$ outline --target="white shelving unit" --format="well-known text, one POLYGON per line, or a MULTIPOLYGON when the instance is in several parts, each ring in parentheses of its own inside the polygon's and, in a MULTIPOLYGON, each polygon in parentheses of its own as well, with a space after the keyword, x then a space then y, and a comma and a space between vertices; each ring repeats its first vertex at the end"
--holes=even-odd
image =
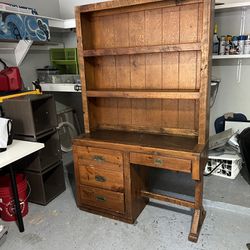
POLYGON ((215 6, 215 10, 218 11, 233 10, 234 10, 250 7, 250 1, 248 2, 244 2, 232 3, 218 4, 215 6))
MULTIPOLYGON (((241 25, 241 32, 244 31, 245 21, 245 10, 248 8, 250 8, 250 1, 246 2, 239 2, 233 3, 217 4, 215 7, 216 12, 218 12, 242 10, 241 25)), ((244 54, 242 55, 213 55, 212 59, 215 60, 234 59, 239 59, 237 68, 238 67, 240 69, 236 70, 238 71, 238 75, 240 75, 242 61, 240 60, 244 59, 248 59, 250 58, 250 54, 244 54)), ((237 80, 240 81, 240 78, 237 80)))
MULTIPOLYGON (((65 46, 61 43, 55 43, 45 42, 43 45, 42 43, 38 45, 33 45, 33 41, 27 40, 19 40, 21 41, 11 43, 7 42, 0 42, 0 49, 1 53, 9 52, 13 52, 14 57, 13 62, 16 66, 20 66, 27 54, 29 50, 48 50, 51 48, 62 48, 65 46)), ((4 12, 17 14, 24 15, 39 17, 48 19, 50 29, 59 29, 64 31, 65 30, 73 29, 77 26, 76 25, 75 19, 61 19, 44 16, 37 15, 33 15, 28 13, 24 13, 17 11, 6 10, 1 8, 0 7, 0 12, 4 12)))
MULTIPOLYGON (((45 51, 50 49, 53 48, 64 48, 64 44, 63 43, 51 42, 46 42, 44 43, 39 44, 35 43, 32 43, 29 49, 29 50, 33 51, 32 50, 36 51, 37 50, 45 51)), ((15 51, 16 47, 19 42, 18 41, 16 42, 0 42, 0 53, 9 52, 7 53, 15 51)), ((26 41, 30 41, 28 40, 23 40, 26 41)))
POLYGON ((64 29, 72 29, 76 27, 76 24, 75 19, 61 19, 49 17, 45 16, 35 15, 27 13, 23 13, 18 11, 13 11, 7 10, 0 8, 0 11, 3 12, 18 14, 23 15, 33 16, 37 17, 44 18, 48 19, 49 23, 49 27, 53 28, 64 29))
POLYGON ((223 59, 246 59, 250 58, 250 54, 244 54, 242 55, 214 55, 213 54, 212 59, 216 60, 223 59))
POLYGON ((32 42, 34 41, 28 40, 19 40, 21 41, 13 42, 0 42, 0 53, 9 53, 13 54, 13 60, 12 58, 13 63, 17 66, 20 66, 29 51, 45 51, 50 49, 51 48, 64 48, 64 44, 62 43, 47 42, 39 44, 35 43, 32 42))
POLYGON ((79 92, 80 94, 81 90, 81 85, 79 84, 74 84, 56 83, 57 84, 49 83, 40 83, 40 85, 42 89, 42 91, 47 92, 79 92))

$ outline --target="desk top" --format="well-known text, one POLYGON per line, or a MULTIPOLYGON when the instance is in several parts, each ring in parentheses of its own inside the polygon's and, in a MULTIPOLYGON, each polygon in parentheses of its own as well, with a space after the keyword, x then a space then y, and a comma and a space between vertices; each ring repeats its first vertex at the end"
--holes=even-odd
POLYGON ((0 153, 0 168, 2 168, 9 164, 14 162, 20 159, 37 151, 45 147, 43 143, 33 142, 18 140, 13 140, 13 143, 9 146, 8 147, 6 151, 0 153))
POLYGON ((74 144, 81 146, 83 141, 94 142, 102 142, 114 144, 118 148, 119 145, 126 145, 139 148, 143 147, 150 148, 153 150, 161 149, 166 150, 183 152, 192 153, 201 153, 204 149, 204 144, 199 147, 197 137, 179 136, 158 134, 154 134, 134 132, 121 131, 109 130, 97 130, 88 134, 84 134, 74 139, 74 144))

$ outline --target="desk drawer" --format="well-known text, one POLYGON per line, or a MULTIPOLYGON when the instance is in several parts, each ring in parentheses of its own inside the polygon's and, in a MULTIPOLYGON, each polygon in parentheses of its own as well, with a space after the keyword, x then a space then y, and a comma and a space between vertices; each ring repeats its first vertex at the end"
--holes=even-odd
POLYGON ((162 156, 153 155, 137 153, 130 153, 130 162, 134 164, 136 164, 154 167, 183 172, 190 173, 191 171, 191 160, 182 159, 178 158, 162 156))
POLYGON ((77 150, 78 161, 80 165, 98 166, 102 166, 104 168, 111 170, 118 171, 122 171, 123 169, 123 156, 121 152, 120 151, 104 149, 89 147, 79 146, 78 145, 77 150))
POLYGON ((123 179, 123 173, 120 171, 107 171, 100 167, 96 167, 79 165, 79 174, 80 184, 85 185, 108 189, 114 191, 123 192, 124 188, 123 179))
POLYGON ((114 192, 97 188, 90 187, 84 186, 80 186, 80 195, 81 201, 82 203, 87 205, 105 209, 111 211, 119 213, 124 213, 124 193, 114 192))

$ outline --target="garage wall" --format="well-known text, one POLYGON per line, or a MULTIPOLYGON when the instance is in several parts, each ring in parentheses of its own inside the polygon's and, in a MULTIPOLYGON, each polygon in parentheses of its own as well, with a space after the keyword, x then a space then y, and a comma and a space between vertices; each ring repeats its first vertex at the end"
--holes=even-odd
MULTIPOLYGON (((59 0, 61 18, 66 19, 70 18, 74 18, 74 7, 76 6, 88 4, 93 3, 108 1, 109 0, 59 0)), ((249 0, 215 0, 216 3, 223 3, 240 2, 249 2, 249 0)))
POLYGON ((5 1, 3 0, 3 2, 7 2, 9 3, 16 4, 37 9, 39 15, 44 15, 44 16, 60 18, 60 13, 59 0, 9 0, 5 1))
POLYGON ((59 0, 60 10, 61 18, 66 19, 74 18, 74 10, 75 6, 83 5, 87 4, 100 2, 104 2, 106 0, 59 0))
MULTIPOLYGON (((44 50, 42 51, 37 51, 31 50, 33 51, 29 51, 26 57, 20 67, 21 74, 26 88, 30 89, 32 86, 31 82, 37 79, 36 72, 36 68, 41 68, 49 64, 49 52, 44 50)), ((10 3, 22 5, 24 6, 36 8, 39 14, 44 16, 60 18, 60 13, 59 0, 42 0, 44 1, 34 0, 9 0, 6 2, 10 3)), ((7 51, 1 51, 0 57, 4 59, 10 66, 14 64, 14 54, 7 51)), ((61 41, 62 35, 57 33, 51 33, 52 40, 57 41, 61 41)), ((3 45, 4 47, 4 42, 3 45)))
MULTIPOLYGON (((242 63, 241 70, 238 77, 237 70, 240 70, 239 66, 240 60, 236 59, 228 59, 226 60, 213 60, 212 75, 217 78, 221 79, 221 83, 215 104, 211 110, 210 117, 210 134, 214 134, 214 122, 216 118, 228 112, 236 112, 244 113, 250 120, 250 107, 249 103, 250 99, 250 59, 242 59, 241 62, 242 63)), ((215 21, 218 25, 218 31, 219 37, 222 35, 239 35, 240 31, 241 15, 241 10, 233 10, 228 11, 224 11, 220 13, 216 13, 215 17, 215 21)), ((246 12, 245 30, 244 34, 250 34, 250 9, 248 8, 246 12)))

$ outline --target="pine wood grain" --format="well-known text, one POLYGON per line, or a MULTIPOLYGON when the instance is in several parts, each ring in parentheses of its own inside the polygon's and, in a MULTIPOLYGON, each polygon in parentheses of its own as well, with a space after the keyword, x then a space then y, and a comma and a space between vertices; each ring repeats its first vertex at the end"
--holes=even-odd
POLYGON ((77 198, 77 204, 79 208, 132 223, 144 208, 150 198, 156 199, 192 208, 195 210, 188 240, 197 241, 201 226, 205 217, 205 212, 202 205, 203 179, 202 175, 207 159, 207 152, 209 109, 209 95, 211 63, 211 49, 213 0, 117 0, 84 6, 76 8, 78 51, 82 88, 85 134, 74 140, 74 152, 77 198), (153 193, 148 190, 148 167, 153 167, 188 173, 196 183, 194 202, 153 193))

